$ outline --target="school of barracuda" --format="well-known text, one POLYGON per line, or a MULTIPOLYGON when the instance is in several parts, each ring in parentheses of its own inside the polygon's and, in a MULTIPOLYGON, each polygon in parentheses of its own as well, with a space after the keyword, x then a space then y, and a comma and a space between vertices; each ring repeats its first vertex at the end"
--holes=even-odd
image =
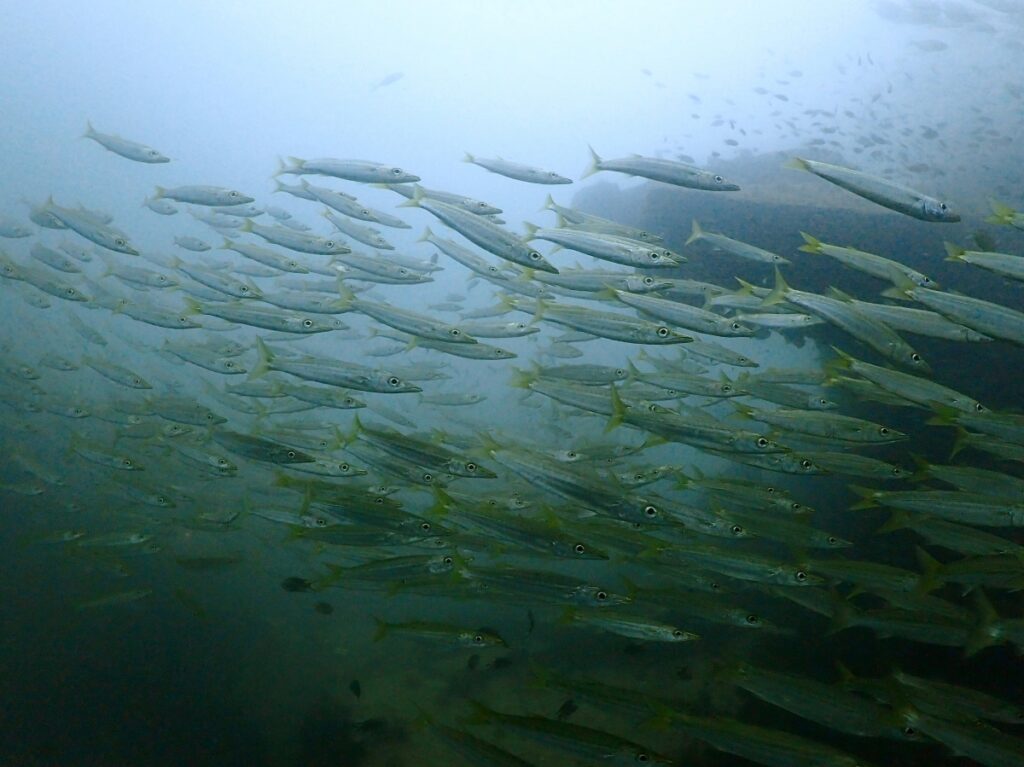
MULTIPOLYGON (((502 694, 497 683, 439 715, 425 699, 416 726, 473 765, 690 763, 695 749, 779 767, 955 762, 1018 767, 1024 758, 1024 701, 896 668, 869 677, 837 664, 789 669, 731 649, 755 634, 768 647, 808 631, 800 646, 824 648, 853 631, 869 642, 901 641, 960 650, 964 664, 1007 645, 1024 652, 1018 593, 1024 584, 1024 415, 999 411, 937 380, 907 337, 925 335, 949 344, 1024 345, 1024 312, 935 282, 894 258, 803 234, 803 250, 878 279, 877 295, 805 292, 791 259, 694 224, 684 253, 667 250, 659 236, 547 200, 552 220, 515 233, 498 205, 431 188, 410 170, 362 160, 288 158, 276 170, 277 191, 298 213, 198 178, 195 185, 122 190, 127 201, 148 193, 146 215, 197 219, 210 235, 174 234, 175 257, 139 245, 111 216, 69 200, 36 200, 26 216, 4 215, 1 267, 4 304, 24 302, 36 354, 5 350, 2 373, 9 434, 49 434, 46 450, 9 450, 4 492, 50 497, 82 521, 34 543, 64 546, 83 565, 124 575, 122 585, 78 602, 82 612, 158 599, 164 585, 135 577, 129 564, 138 556, 172 557, 184 568, 251 567, 253 578, 275 578, 298 598, 334 599, 369 591, 379 606, 407 595, 405 621, 377 620, 377 640, 405 653, 413 642, 491 665, 515 664, 520 698, 502 694), (559 644, 590 652, 650 652, 654 676, 634 686, 581 661, 579 672, 547 666, 523 642, 482 624, 445 620, 452 599, 465 615, 495 604, 555 630, 559 644), (850 489, 849 516, 888 512, 884 526, 849 541, 821 524, 807 500, 850 489), (816 367, 777 368, 767 338, 812 336, 825 325, 844 340, 816 367), (235 555, 240 535, 293 555, 294 571, 283 578, 235 555), (741 284, 719 285, 685 278, 687 259, 733 259, 741 284), (952 429, 960 436, 948 466, 924 463, 914 450, 921 434, 952 429), (440 272, 471 277, 468 293, 426 307, 416 291, 440 272), (906 567, 859 556, 864 539, 901 541, 906 567), (200 557, 165 544, 182 529, 211 543, 200 557), (386 232, 422 228, 421 244, 398 251, 386 232), (790 625, 766 618, 766 609, 798 612, 790 625), (386 212, 368 206, 358 196, 394 201, 386 212), (608 363, 585 356, 596 338, 608 363), (702 669, 681 681, 677 668, 702 669)), ((898 213, 937 223, 960 220, 951 204, 890 181, 836 165, 794 158, 790 165, 898 213)), ((639 155, 607 160, 592 150, 592 172, 627 174, 704 193, 740 189, 713 170, 639 155)), ((1015 281, 1024 278, 1024 257, 948 245, 949 258, 1015 281)), ((110 162, 168 163, 162 152, 89 126, 85 136, 110 151, 110 162)), ((552 190, 573 180, 523 163, 466 156, 485 170, 552 190)), ((1022 214, 994 201, 992 222, 1022 229, 1022 214)))

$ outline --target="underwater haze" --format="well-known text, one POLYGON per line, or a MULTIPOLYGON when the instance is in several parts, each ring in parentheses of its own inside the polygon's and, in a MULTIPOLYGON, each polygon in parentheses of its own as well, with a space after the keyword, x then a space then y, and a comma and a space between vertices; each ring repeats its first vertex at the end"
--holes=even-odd
POLYGON ((0 319, 0 552, 0 764, 13 767, 565 765, 1018 766, 1024 762, 1024 299, 1024 153, 1019 138, 1024 92, 1024 1, 910 0, 735 2, 62 3, 5 4, 0 34, 0 319))

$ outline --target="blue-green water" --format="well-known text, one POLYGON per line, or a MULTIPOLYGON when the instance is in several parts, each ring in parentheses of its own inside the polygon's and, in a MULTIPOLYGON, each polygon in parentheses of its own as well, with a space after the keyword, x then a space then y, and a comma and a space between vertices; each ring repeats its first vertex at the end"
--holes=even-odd
MULTIPOLYGON (((802 2, 770 19, 683 12, 672 4, 535 7, 414 7, 250 6, 10 10, 0 42, 6 171, 0 187, 2 354, 0 763, 14 765, 340 765, 513 764, 1012 764, 1021 751, 1022 542, 1021 335, 969 343, 900 332, 931 368, 914 371, 831 323, 724 338, 653 319, 605 292, 555 292, 536 274, 473 241, 384 187, 323 174, 271 175, 292 156, 364 159, 418 175, 427 189, 456 192, 501 207, 505 233, 557 223, 544 198, 658 237, 686 263, 642 275, 676 280, 672 300, 730 317, 803 309, 762 299, 776 283, 772 267, 688 240, 693 223, 786 257, 785 280, 797 290, 922 309, 885 281, 800 249, 801 234, 880 255, 925 273, 943 289, 1021 312, 1021 283, 945 257, 945 243, 1021 256, 1024 233, 989 218, 999 203, 1020 209, 1020 152, 1012 140, 1022 89, 1005 78, 1019 59, 1020 8, 982 3, 867 3, 844 21, 802 2), (271 245, 224 211, 216 228, 200 220, 211 207, 176 201, 164 216, 141 203, 182 185, 217 185, 253 197, 252 224, 301 227, 374 260, 376 274, 346 264, 339 280, 330 255, 271 245), (959 223, 919 222, 783 165, 795 155, 853 167, 951 201, 959 223), (768 426, 766 419, 796 397, 829 399, 832 411, 906 434, 878 446, 768 426), (583 179, 590 144, 605 157, 654 156, 707 168, 741 187, 723 195, 603 171, 583 179), (983 404, 988 421, 969 421, 941 401, 911 401, 844 368, 835 350, 948 387, 983 404), (275 189, 303 182, 354 195, 394 250, 377 250, 333 230, 318 203, 275 189), (515 320, 537 331, 521 337, 479 337, 508 359, 468 359, 430 342, 438 328, 515 320), (691 344, 630 343, 565 325, 599 312, 718 345, 718 360, 691 344), (459 161, 465 149, 562 173, 573 185, 528 184, 459 161), (949 466, 993 472, 955 497, 984 504, 992 516, 951 528, 949 466), (166 153, 170 163, 138 163, 79 136, 87 123, 166 153), (773 375, 786 395, 705 396, 643 382, 686 374, 688 386, 754 388, 773 375), (934 508, 909 511, 898 530, 881 531, 899 502, 880 494, 874 508, 853 508, 878 491, 934 491, 934 508), (617 382, 575 388, 552 377, 555 366, 603 365, 617 382), (287 274, 221 246, 225 238, 263 248, 314 272, 287 274), (484 278, 422 238, 426 226, 496 269, 484 278), (866 733, 838 723, 826 703, 850 695, 870 712, 866 733), (895 479, 820 465, 864 455, 900 470, 895 479), (264 325, 282 321, 344 324, 325 333, 281 332, 264 325), (352 410, 322 405, 343 368, 352 410), (139 256, 96 244, 96 231, 126 240, 139 256), (223 320, 224 307, 262 311, 260 322, 223 320), (785 466, 757 468, 757 436, 785 466), (422 277, 408 284, 382 284, 400 265, 422 277), (176 245, 175 237, 197 237, 212 247, 200 252, 176 245), (141 268, 176 285, 139 285, 141 268), (265 300, 229 295, 241 281, 265 300), (752 366, 723 363, 724 354, 745 354, 752 366), (422 390, 394 394, 392 378, 422 390), (804 507, 777 505, 768 488, 804 507), (352 378, 353 365, 381 385, 352 378)), ((530 244, 559 270, 635 270, 536 240, 530 244)))

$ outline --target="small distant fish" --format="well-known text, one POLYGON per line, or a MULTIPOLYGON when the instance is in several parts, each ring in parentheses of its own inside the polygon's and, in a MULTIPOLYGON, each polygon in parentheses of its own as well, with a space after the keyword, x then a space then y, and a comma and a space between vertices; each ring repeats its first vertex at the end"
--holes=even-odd
POLYGON ((0 237, 12 239, 26 238, 32 235, 32 230, 23 224, 6 216, 0 215, 0 237))
POLYGON ((496 632, 486 629, 472 629, 440 623, 424 621, 414 621, 403 623, 388 623, 375 618, 377 626, 373 641, 379 641, 392 632, 398 632, 458 646, 479 648, 501 646, 506 646, 506 642, 496 632))
POLYGON ((151 589, 133 589, 120 592, 78 603, 76 609, 83 610, 135 602, 145 598, 153 593, 151 589))
POLYGON ((404 77, 404 72, 393 72, 380 79, 370 88, 371 92, 375 91, 381 88, 386 87, 400 80, 404 77))
POLYGON ((479 158, 467 152, 464 157, 464 161, 484 168, 492 172, 514 179, 530 183, 545 184, 571 184, 572 180, 556 173, 527 165, 498 158, 492 159, 479 158))
POLYGON ((100 133, 93 128, 91 122, 87 122, 87 128, 82 137, 92 139, 110 151, 128 159, 144 163, 168 163, 170 159, 155 149, 139 143, 122 138, 113 134, 100 133))
POLYGON ((1024 230, 1024 213, 1018 211, 996 200, 991 200, 990 203, 993 214, 985 219, 986 222, 999 225, 1008 225, 1020 230, 1024 230))
POLYGON ((175 236, 174 239, 175 244, 185 249, 195 252, 204 252, 210 250, 211 246, 198 238, 191 236, 175 236))
POLYGON ((314 590, 312 582, 304 578, 294 576, 283 579, 281 585, 286 591, 293 592, 306 592, 314 590))
POLYGON ((151 389, 152 385, 141 376, 128 369, 105 360, 86 356, 82 358, 82 362, 108 379, 123 386, 136 389, 151 389))
POLYGON ((923 40, 916 40, 909 43, 920 51, 929 53, 942 51, 947 49, 948 47, 947 43, 934 39, 927 39, 923 40))
POLYGON ((206 571, 228 569, 233 567, 244 561, 242 557, 238 555, 232 555, 214 556, 179 556, 175 558, 175 562, 181 567, 187 570, 196 571, 206 571))
POLYGON ((578 705, 571 699, 567 699, 559 708, 556 714, 556 719, 560 721, 567 719, 578 710, 578 705))
POLYGON ((313 457, 295 448, 268 439, 247 434, 223 430, 215 430, 211 436, 214 441, 231 451, 250 459, 277 464, 305 463, 314 461, 313 457))
POLYGON ((178 208, 169 200, 156 197, 149 197, 145 199, 143 204, 152 211, 158 214, 168 216, 178 213, 178 208))

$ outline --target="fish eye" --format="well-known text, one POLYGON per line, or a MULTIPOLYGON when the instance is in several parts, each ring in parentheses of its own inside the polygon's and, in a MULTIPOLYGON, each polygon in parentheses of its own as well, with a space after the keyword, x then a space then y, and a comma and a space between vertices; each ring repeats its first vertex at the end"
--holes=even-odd
POLYGON ((737 322, 733 322, 730 327, 734 330, 740 330, 742 326, 737 322))
POLYGON ((122 238, 119 238, 115 239, 115 244, 120 247, 123 247, 127 245, 127 241, 122 238))
POLYGON ((812 468, 813 464, 809 459, 804 459, 799 462, 802 469, 808 469, 812 468))
POLYGON ((379 497, 374 499, 374 503, 377 504, 382 504, 384 499, 379 497))
POLYGON ((340 463, 339 466, 339 470, 343 472, 349 472, 351 468, 349 464, 345 463, 340 463))
POLYGON ((636 754, 635 760, 640 763, 645 763, 649 761, 649 756, 645 753, 641 752, 636 754))
POLYGON ((425 482, 429 483, 433 481, 433 475, 429 473, 423 473, 422 478, 425 482))
POLYGON ((614 371, 614 372, 617 377, 621 377, 626 375, 626 371, 623 369, 619 368, 614 371))
POLYGON ((761 448, 764 448, 768 446, 769 442, 765 437, 759 437, 756 442, 756 445, 761 448))
POLYGON ((399 168, 395 167, 397 168, 392 168, 391 171, 392 175, 398 176, 402 175, 403 171, 399 168))
POLYGON ((76 294, 78 292, 72 287, 68 287, 65 291, 67 295, 72 296, 76 294))
POLYGON ((940 210, 945 211, 949 208, 946 203, 940 201, 939 206, 940 210))
POLYGON ((807 580, 807 573, 801 570, 795 573, 795 579, 799 582, 803 582, 807 580))
POLYGON ((326 519, 322 517, 318 517, 314 519, 314 524, 318 527, 325 527, 327 523, 326 519))
POLYGON ((573 548, 574 552, 578 554, 582 554, 586 552, 586 547, 581 543, 576 543, 573 548))
POLYGON ((739 535, 744 532, 744 528, 737 524, 735 524, 730 527, 730 532, 735 535, 739 535))
POLYGON ((138 386, 142 383, 140 379, 138 378, 133 378, 132 381, 133 385, 138 386))
POLYGON ((288 450, 285 455, 289 458, 295 458, 297 453, 293 450, 288 450))
POLYGON ((304 319, 302 323, 303 327, 308 328, 312 328, 313 324, 312 320, 308 319, 304 319))
POLYGON ((672 634, 673 638, 682 638, 683 636, 683 631, 679 629, 673 629, 672 634))
POLYGON ((643 284, 647 286, 653 285, 655 283, 654 282, 653 278, 649 277, 645 277, 643 280, 643 284))
POLYGON ((430 523, 425 521, 420 524, 420 529, 425 532, 428 532, 431 528, 431 527, 430 523))
POLYGON ((907 726, 902 729, 902 734, 907 737, 916 737, 917 732, 912 726, 907 726))
POLYGON ((975 403, 975 411, 978 412, 984 412, 985 410, 984 406, 979 403, 975 403))
POLYGON ((747 616, 746 616, 745 620, 747 624, 753 625, 757 625, 760 621, 759 616, 752 614, 747 616))
POLYGON ((133 465, 133 461, 128 458, 124 458, 126 459, 122 459, 122 465, 127 468, 131 468, 133 465))
POLYGON ((233 198, 238 197, 238 192, 233 190, 228 193, 228 196, 233 198))
POLYGON ((445 556, 442 561, 444 565, 449 565, 453 564, 454 559, 450 556, 445 556))
POLYGON ((657 335, 662 338, 669 336, 669 331, 666 327, 662 326, 657 329, 657 335))
POLYGON ((766 493, 770 494, 774 494, 776 492, 776 488, 773 486, 767 486, 769 487, 765 488, 766 493))
POLYGON ((468 462, 470 463, 466 463, 465 467, 467 471, 474 472, 477 470, 477 465, 472 462, 468 462))
POLYGON ((723 384, 720 390, 724 393, 731 393, 732 389, 731 385, 727 384, 723 384))
POLYGON ((719 175, 715 175, 713 180, 717 183, 721 183, 724 181, 723 177, 719 175))
POLYGON ((324 243, 327 248, 332 249, 336 248, 335 247, 335 242, 332 240, 328 240, 324 243))
POLYGON ((454 328, 449 331, 450 335, 454 337, 459 337, 457 336, 461 335, 461 331, 457 329, 454 328))
POLYGON ((818 403, 819 405, 823 406, 828 404, 828 400, 824 398, 819 398, 818 403))
POLYGON ((915 352, 911 356, 912 361, 916 363, 922 361, 921 355, 915 352))
POLYGON ((540 260, 541 256, 538 252, 534 251, 530 251, 528 256, 531 260, 535 261, 540 260))
POLYGON ((230 360, 226 360, 224 364, 225 364, 225 367, 230 369, 234 367, 235 363, 234 362, 230 360))
POLYGON ((884 435, 882 436, 887 435, 889 434, 889 430, 888 428, 883 426, 879 428, 879 434, 884 435))
POLYGON ((791 510, 795 512, 800 510, 802 508, 800 503, 794 502, 790 505, 791 510))
POLYGON ((167 503, 167 499, 163 496, 158 495, 155 499, 158 504, 163 505, 167 503))
POLYGON ((835 545, 838 543, 838 539, 834 536, 828 536, 827 541, 830 545, 835 545))
POLYGON ((478 644, 482 644, 484 640, 483 641, 483 636, 479 634, 478 634, 473 637, 473 639, 474 643, 478 644))
POLYGON ((218 458, 217 461, 218 466, 224 467, 228 466, 228 462, 226 459, 222 458, 218 458))
POLYGON ((595 596, 597 600, 602 601, 606 600, 608 597, 608 595, 604 590, 596 592, 595 596))
POLYGON ((652 505, 646 505, 643 510, 644 514, 648 517, 653 517, 657 515, 658 511, 656 507, 652 505))
POLYGON ((387 379, 387 383, 392 387, 396 387, 400 385, 400 379, 394 376, 392 376, 387 379))
POLYGON ((249 290, 248 286, 242 285, 239 290, 243 293, 247 293, 249 290))
POLYGON ((575 460, 578 456, 577 452, 572 450, 571 450, 566 453, 566 457, 570 459, 571 460, 575 460))

